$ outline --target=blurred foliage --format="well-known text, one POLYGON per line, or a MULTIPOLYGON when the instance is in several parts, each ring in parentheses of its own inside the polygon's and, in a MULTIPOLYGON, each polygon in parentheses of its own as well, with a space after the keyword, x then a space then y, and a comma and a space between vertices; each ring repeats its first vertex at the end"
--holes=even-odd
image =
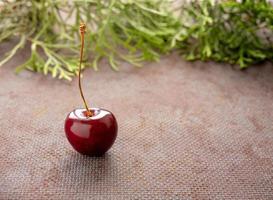
POLYGON ((113 69, 118 70, 119 61, 124 60, 136 66, 141 66, 141 62, 159 60, 161 55, 177 49, 187 60, 211 60, 239 64, 242 68, 261 61, 273 59, 273 7, 265 0, 245 0, 238 2, 231 0, 227 0, 217 3, 213 0, 193 1, 175 8, 169 0, 74 0, 69 1, 45 0, 5 0, 0 3, 0 42, 13 38, 17 38, 18 42, 5 56, 0 62, 0 66, 12 58, 18 50, 30 46, 30 57, 21 65, 16 68, 17 72, 26 69, 46 74, 50 73, 54 77, 63 78, 69 80, 78 73, 79 34, 78 29, 81 21, 86 22, 87 26, 85 54, 86 55, 84 67, 92 66, 97 71, 99 59, 106 58, 113 69))
POLYGON ((184 9, 186 14, 182 15, 183 33, 179 37, 180 44, 178 48, 185 54, 188 60, 211 60, 227 62, 233 64, 238 64, 242 68, 246 67, 254 63, 257 63, 264 60, 273 60, 273 7, 265 0, 244 0, 240 3, 235 1, 225 1, 217 4, 213 1, 202 1, 199 3, 191 3, 184 9), (186 23, 190 21, 191 23, 186 23))

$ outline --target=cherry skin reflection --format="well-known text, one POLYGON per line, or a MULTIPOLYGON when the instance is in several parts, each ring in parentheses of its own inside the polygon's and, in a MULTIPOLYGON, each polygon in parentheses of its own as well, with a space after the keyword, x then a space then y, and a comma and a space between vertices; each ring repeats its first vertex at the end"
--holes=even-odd
POLYGON ((90 118, 86 114, 86 109, 76 109, 67 115, 64 127, 67 139, 75 150, 80 153, 85 155, 94 156, 101 156, 109 150, 115 141, 117 134, 117 128, 118 130, 117 122, 113 114, 109 111, 104 109, 96 108, 89 109, 93 114, 90 118))

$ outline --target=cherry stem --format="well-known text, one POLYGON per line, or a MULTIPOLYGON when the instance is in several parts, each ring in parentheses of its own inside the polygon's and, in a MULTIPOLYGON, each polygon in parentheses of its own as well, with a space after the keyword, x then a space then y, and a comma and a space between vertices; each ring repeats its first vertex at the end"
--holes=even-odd
POLYGON ((83 22, 82 24, 81 22, 80 27, 81 42, 80 57, 79 69, 78 80, 78 84, 80 92, 81 97, 84 103, 84 105, 86 109, 86 113, 85 113, 87 117, 91 117, 93 114, 89 109, 89 108, 86 102, 85 97, 84 97, 82 88, 81 83, 81 66, 83 58, 84 41, 84 37, 86 26, 83 22))

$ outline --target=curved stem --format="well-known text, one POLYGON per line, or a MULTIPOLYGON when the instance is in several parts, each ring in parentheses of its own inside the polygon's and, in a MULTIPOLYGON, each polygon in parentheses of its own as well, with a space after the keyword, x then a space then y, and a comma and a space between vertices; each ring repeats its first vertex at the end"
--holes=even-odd
POLYGON ((19 49, 23 47, 25 43, 26 39, 25 36, 21 36, 21 39, 20 40, 8 54, 4 59, 0 61, 0 67, 10 60, 16 53, 18 50, 19 49))
POLYGON ((83 58, 84 41, 85 28, 86 28, 85 24, 83 23, 81 23, 80 26, 81 41, 80 58, 79 68, 78 83, 79 88, 81 97, 84 103, 84 104, 86 111, 86 115, 87 117, 91 117, 93 115, 91 111, 90 111, 85 99, 85 97, 84 97, 82 88, 81 83, 81 65, 83 58))

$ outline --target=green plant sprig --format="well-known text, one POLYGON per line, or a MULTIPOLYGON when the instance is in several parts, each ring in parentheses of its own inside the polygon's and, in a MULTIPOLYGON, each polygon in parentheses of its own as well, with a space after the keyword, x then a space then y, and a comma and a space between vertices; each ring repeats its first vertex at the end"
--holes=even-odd
POLYGON ((94 70, 98 70, 100 59, 106 58, 113 70, 118 70, 119 61, 123 60, 139 67, 143 61, 158 61, 162 55, 178 50, 186 60, 211 60, 219 62, 226 62, 239 65, 243 68, 265 60, 273 61, 273 6, 265 0, 245 0, 238 2, 231 0, 217 2, 213 0, 193 1, 183 5, 179 8, 172 9, 172 2, 167 0, 138 0, 134 1, 128 0, 79 0, 67 1, 45 0, 38 1, 34 0, 17 0, 11 1, 5 0, 0 5, 0 43, 8 40, 14 37, 18 38, 18 42, 12 48, 0 61, 0 66, 2 66, 15 56, 19 50, 30 46, 30 55, 24 63, 16 68, 16 72, 26 69, 45 74, 50 74, 61 79, 71 80, 78 72, 78 58, 79 40, 78 27, 81 21, 85 21, 87 26, 85 55, 83 67, 91 66, 94 70))
POLYGON ((273 8, 266 0, 245 0, 240 3, 235 1, 225 1, 218 3, 211 1, 192 2, 185 8, 183 8, 188 18, 186 19, 195 22, 189 26, 184 28, 184 34, 181 34, 181 40, 178 48, 180 49, 182 54, 189 60, 212 60, 220 62, 227 62, 233 64, 237 64, 242 68, 266 60, 273 60, 273 41, 271 40, 273 35, 273 8), (267 37, 261 34, 266 31, 270 31, 267 37))

